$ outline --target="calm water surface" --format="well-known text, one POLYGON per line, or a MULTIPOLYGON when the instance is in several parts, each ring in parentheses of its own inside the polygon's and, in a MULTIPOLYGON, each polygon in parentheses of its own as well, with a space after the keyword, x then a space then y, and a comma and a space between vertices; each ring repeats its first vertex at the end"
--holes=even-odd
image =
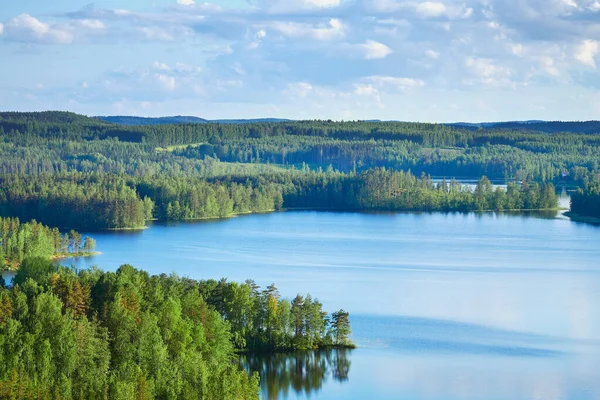
POLYGON ((291 356, 255 357, 243 361, 249 368, 261 371, 264 397, 278 399, 600 399, 600 228, 549 215, 501 214, 366 214, 307 212, 288 212, 195 223, 155 224, 143 232, 93 234, 103 255, 87 259, 62 261, 82 267, 94 265, 113 270, 125 262, 153 273, 171 272, 199 279, 226 277, 237 282, 251 278, 264 287, 274 281, 284 296, 309 292, 320 299, 329 311, 343 308, 351 312, 354 341, 360 346, 355 351, 302 353, 291 356))

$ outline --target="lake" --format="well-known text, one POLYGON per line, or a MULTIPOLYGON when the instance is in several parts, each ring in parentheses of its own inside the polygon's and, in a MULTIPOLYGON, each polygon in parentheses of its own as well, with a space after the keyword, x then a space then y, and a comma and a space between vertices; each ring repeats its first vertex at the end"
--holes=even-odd
POLYGON ((300 399, 600 399, 600 227, 573 222, 557 213, 498 214, 418 213, 378 214, 318 212, 305 211, 243 216, 226 220, 185 223, 154 224, 142 232, 94 233, 101 256, 61 262, 83 268, 93 265, 112 270, 125 262, 155 274, 172 272, 198 279, 226 277, 236 282, 251 278, 263 287, 274 281, 284 297, 310 292, 331 312, 341 308, 350 311, 356 350, 300 353, 293 355, 255 356, 242 360, 243 365, 261 372, 265 398, 300 399))

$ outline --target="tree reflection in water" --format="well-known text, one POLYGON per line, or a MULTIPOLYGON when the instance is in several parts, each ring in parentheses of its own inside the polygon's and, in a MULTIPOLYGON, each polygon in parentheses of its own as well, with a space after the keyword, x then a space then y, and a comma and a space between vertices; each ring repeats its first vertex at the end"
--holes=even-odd
POLYGON ((261 379, 261 389, 268 399, 274 399, 287 398, 291 389, 298 395, 304 394, 306 396, 319 392, 329 377, 341 383, 347 381, 351 365, 350 356, 352 349, 330 349, 324 350, 288 353, 263 354, 265 353, 245 354, 240 357, 240 364, 249 371, 258 371, 261 379))

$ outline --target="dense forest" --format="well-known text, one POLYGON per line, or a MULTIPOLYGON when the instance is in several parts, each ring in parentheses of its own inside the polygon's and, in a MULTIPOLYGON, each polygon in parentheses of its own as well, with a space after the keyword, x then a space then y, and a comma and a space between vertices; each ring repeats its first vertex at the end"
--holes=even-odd
POLYGON ((343 210, 438 211, 514 210, 525 209, 557 209, 557 199, 553 184, 521 184, 509 183, 507 189, 493 186, 487 177, 481 178, 474 190, 453 180, 435 183, 427 176, 416 177, 409 172, 397 171, 376 168, 359 173, 344 173, 332 171, 297 171, 241 177, 200 178, 191 176, 161 175, 150 177, 132 177, 102 173, 68 173, 52 175, 46 174, 0 178, 0 214, 15 216, 24 219, 37 219, 46 224, 66 229, 80 229, 93 230, 143 227, 147 219, 182 220, 228 217, 237 214, 278 210, 285 208, 301 208, 343 210))
POLYGON ((1 163, 0 172, 59 172, 68 168, 83 171, 94 170, 95 165, 108 172, 131 172, 138 168, 144 171, 191 171, 200 167, 198 162, 208 156, 227 162, 246 163, 266 163, 297 167, 306 162, 312 169, 332 167, 343 172, 381 167, 451 177, 485 175, 493 179, 513 179, 545 182, 560 179, 581 183, 591 173, 597 172, 600 152, 600 133, 586 128, 585 133, 574 133, 573 124, 555 124, 557 130, 563 126, 566 130, 550 133, 527 129, 528 124, 512 129, 491 127, 475 129, 437 124, 390 122, 362 122, 302 121, 223 124, 218 123, 138 126, 119 125, 70 113, 47 112, 43 113, 0 113, 0 135, 6 144, 0 151, 20 155, 19 160, 12 157, 1 163), (32 148, 41 145, 49 147, 47 154, 39 154, 32 148))
POLYGON ((273 121, 227 124, 211 123, 140 125, 120 125, 71 113, 45 112, 41 113, 0 113, 0 215, 31 219, 64 229, 103 229, 142 228, 148 219, 177 220, 226 217, 231 215, 298 207, 321 209, 384 210, 493 210, 555 208, 550 184, 566 184, 584 186, 599 174, 600 136, 590 122, 578 130, 571 124, 553 123, 552 133, 531 129, 535 124, 521 124, 508 128, 496 126, 466 126, 391 122, 273 121), (453 185, 434 185, 430 176, 454 178, 486 176, 490 179, 518 183, 491 195, 485 184, 478 193, 453 185), (383 186, 374 184, 374 179, 384 179, 383 186), (561 126, 578 132, 561 132, 561 126))
POLYGON ((579 216, 585 216, 594 218, 600 221, 600 179, 587 184, 585 188, 579 188, 571 197, 571 212, 579 216))
POLYGON ((348 313, 341 310, 328 317, 320 302, 309 295, 296 297, 292 301, 281 299, 274 284, 261 291, 252 281, 241 284, 218 281, 198 281, 169 275, 152 276, 125 264, 113 273, 93 269, 78 271, 56 266, 46 258, 26 258, 15 277, 11 289, 0 288, 0 398, 14 399, 191 399, 259 399, 258 374, 249 375, 237 366, 235 352, 241 350, 313 349, 321 347, 350 347, 348 313))
POLYGON ((0 218, 0 271, 6 269, 16 269, 25 258, 34 257, 53 258, 88 255, 94 252, 96 244, 95 240, 89 237, 84 237, 79 233, 73 230, 62 235, 57 228, 51 228, 33 220, 22 224, 18 218, 0 218))

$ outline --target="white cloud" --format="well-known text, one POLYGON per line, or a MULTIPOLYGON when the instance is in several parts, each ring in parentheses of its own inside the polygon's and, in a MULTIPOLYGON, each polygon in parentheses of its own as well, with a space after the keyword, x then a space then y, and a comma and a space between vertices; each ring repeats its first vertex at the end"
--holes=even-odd
POLYGON ((144 38, 151 41, 160 41, 169 42, 177 40, 181 40, 185 38, 194 36, 194 32, 191 28, 183 26, 145 26, 138 29, 142 36, 144 38))
POLYGON ((354 87, 354 93, 361 96, 373 96, 378 94, 379 92, 373 85, 369 84, 355 84, 354 87))
POLYGON ((371 40, 367 40, 364 44, 359 45, 363 52, 366 59, 381 59, 386 57, 393 52, 388 46, 382 43, 371 40))
POLYGON ((509 47, 512 53, 513 54, 518 56, 523 55, 525 50, 523 45, 518 43, 512 43, 514 44, 509 44, 509 47))
POLYGON ((556 66, 555 61, 552 57, 546 56, 540 56, 538 59, 541 66, 544 71, 549 75, 555 77, 559 77, 561 74, 559 70, 556 66))
POLYGON ((287 85, 287 89, 283 92, 286 94, 293 97, 305 97, 309 95, 313 91, 313 87, 310 83, 306 82, 297 82, 295 83, 291 83, 287 85))
POLYGON ((467 7, 464 3, 452 2, 430 1, 424 1, 420 2, 412 1, 386 0, 370 0, 365 2, 375 11, 383 13, 411 11, 419 18, 433 18, 446 17, 450 19, 465 19, 471 17, 474 12, 473 8, 467 7))
POLYGON ((561 0, 562 2, 563 3, 568 6, 571 7, 578 9, 579 7, 576 1, 572 0, 561 0))
POLYGON ((84 19, 59 23, 55 22, 47 23, 40 20, 28 14, 21 14, 4 23, 6 24, 0 24, 0 34, 11 40, 19 42, 55 44, 69 44, 74 42, 75 40, 82 39, 89 35, 96 35, 104 33, 106 29, 105 23, 97 19, 84 19))
POLYGON ((78 25, 84 28, 95 31, 103 30, 106 28, 105 24, 101 21, 96 19, 92 20, 88 19, 86 19, 78 21, 78 25))
POLYGON ((265 38, 266 38, 267 34, 265 30, 261 29, 254 34, 252 42, 248 45, 248 48, 253 49, 257 49, 261 44, 265 38))
POLYGON ((327 24, 312 25, 293 22, 276 22, 273 24, 273 28, 288 37, 297 38, 308 37, 316 40, 325 41, 338 39, 344 37, 346 28, 342 21, 336 18, 331 18, 327 24))
POLYGON ((340 5, 340 0, 304 0, 305 4, 309 6, 321 8, 327 8, 336 7, 340 5))
POLYGON ((470 56, 465 58, 464 64, 474 78, 475 79, 468 79, 464 80, 464 83, 472 85, 477 84, 481 84, 489 86, 495 86, 506 85, 511 83, 509 79, 511 75, 511 71, 508 68, 494 64, 493 60, 486 58, 479 58, 470 56))
POLYGON ((195 1, 193 0, 177 0, 177 3, 181 5, 185 5, 187 6, 194 5, 195 3, 195 1))
POLYGON ((600 48, 598 41, 590 40, 585 40, 576 48, 575 53, 575 58, 580 62, 584 64, 593 68, 596 68, 595 57, 598 53, 600 48))
POLYGON ((158 72, 162 74, 166 74, 180 76, 194 76, 199 74, 203 71, 201 67, 179 62, 172 65, 155 61, 156 62, 152 63, 150 69, 158 72))
POLYGON ((280 14, 284 14, 297 11, 315 10, 332 8, 340 6, 341 2, 340 0, 250 0, 249 2, 254 5, 259 9, 263 11, 272 12, 280 14))
POLYGON ((56 28, 33 17, 28 14, 20 14, 7 22, 4 26, 4 35, 13 40, 27 42, 43 42, 57 44, 68 44, 74 41, 74 37, 71 31, 67 29, 56 28))
POLYGON ((436 51, 430 49, 426 51, 425 54, 428 58, 434 59, 438 59, 440 55, 440 53, 436 51))
POLYGON ((170 41, 174 40, 174 37, 163 29, 156 27, 141 27, 140 31, 147 39, 151 40, 166 41, 170 41))
POLYGON ((231 69, 239 75, 244 76, 247 74, 247 73, 239 62, 236 62, 231 65, 231 69))
POLYGON ((427 1, 417 5, 415 9, 417 14, 423 17, 438 17, 446 14, 446 7, 444 3, 427 1))
POLYGON ((419 87, 424 86, 425 83, 419 79, 408 78, 404 77, 382 76, 378 75, 374 75, 363 78, 364 81, 370 82, 380 88, 390 88, 403 90, 406 89, 419 87))

